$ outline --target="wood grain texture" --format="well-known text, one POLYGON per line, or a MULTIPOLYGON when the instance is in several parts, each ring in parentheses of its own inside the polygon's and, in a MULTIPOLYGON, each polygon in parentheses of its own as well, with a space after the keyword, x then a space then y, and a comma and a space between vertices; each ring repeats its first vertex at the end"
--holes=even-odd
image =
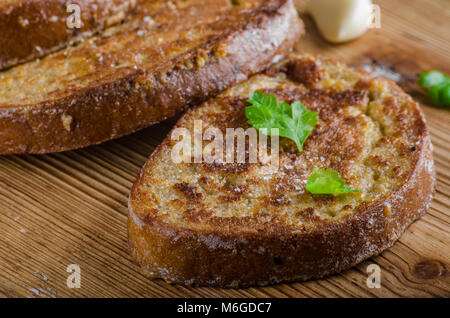
MULTIPOLYGON (((426 216, 412 225, 394 246, 380 255, 340 274, 316 281, 234 290, 203 288, 188 288, 146 278, 128 255, 126 219, 129 190, 140 168, 148 156, 164 137, 174 123, 173 119, 124 138, 77 151, 38 156, 0 156, 0 284, 0 297, 284 297, 438 297, 450 297, 450 131, 450 111, 424 107, 434 146, 438 181, 436 194, 430 210, 426 216), (381 289, 370 289, 366 286, 367 266, 374 263, 381 266, 381 289), (78 264, 81 268, 81 289, 69 289, 66 285, 67 276, 66 267, 70 264, 78 264)), ((373 29, 356 41, 341 45, 330 45, 320 39, 310 18, 303 14, 304 1, 298 1, 298 8, 307 25, 307 34, 297 46, 299 52, 314 52, 344 60, 349 64, 376 67, 388 67, 399 75, 401 85, 416 98, 424 102, 423 93, 415 84, 417 74, 423 69, 436 68, 450 73, 450 2, 446 0, 428 0, 396 1, 374 1, 382 7, 381 29, 373 29)))

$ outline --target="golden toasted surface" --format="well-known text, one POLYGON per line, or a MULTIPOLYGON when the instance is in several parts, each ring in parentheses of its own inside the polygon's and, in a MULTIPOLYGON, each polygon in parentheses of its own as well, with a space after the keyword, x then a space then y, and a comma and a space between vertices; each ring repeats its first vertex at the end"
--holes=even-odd
MULTIPOLYGON (((142 82, 151 85, 147 82, 151 74, 161 74, 159 81, 164 81, 164 73, 177 67, 181 69, 201 67, 211 59, 221 58, 227 54, 219 44, 220 40, 230 35, 238 29, 261 17, 258 11, 252 9, 261 5, 261 0, 248 0, 236 2, 225 0, 210 1, 194 0, 180 0, 176 1, 145 1, 141 5, 139 12, 133 19, 121 25, 107 29, 101 36, 94 37, 75 47, 55 53, 35 62, 23 64, 0 73, 0 106, 4 107, 33 104, 55 100, 69 96, 75 92, 87 87, 97 87, 138 72, 142 74, 142 82), (201 52, 196 51, 195 48, 206 43, 201 52)), ((275 9, 283 1, 273 1, 275 9)), ((270 10, 270 5, 265 5, 260 10, 270 10)))
MULTIPOLYGON (((318 112, 319 122, 306 142, 302 154, 291 141, 281 138, 280 161, 279 170, 275 172, 262 163, 226 164, 188 163, 175 164, 171 158, 171 151, 177 140, 172 141, 170 135, 152 156, 144 168, 131 196, 130 206, 140 206, 133 210, 143 222, 163 221, 176 228, 214 232, 232 231, 233 233, 284 232, 309 231, 340 220, 345 216, 366 209, 393 194, 406 184, 418 162, 426 130, 424 119, 418 105, 392 82, 374 77, 362 71, 349 68, 342 64, 308 55, 293 55, 290 59, 272 67, 263 74, 253 76, 246 82, 232 88, 199 107, 188 111, 179 121, 176 127, 185 127, 193 133, 194 120, 202 120, 203 133, 208 127, 217 127, 225 134, 225 128, 249 128, 244 112, 245 107, 249 105, 245 100, 255 91, 275 94, 278 99, 291 103, 299 99, 308 109, 318 112), (305 185, 314 167, 335 169, 354 188, 362 192, 335 196, 331 195, 313 195, 305 190, 305 185)), ((388 216, 391 208, 386 205, 385 212, 388 216)), ((432 165, 426 169, 432 173, 432 165)), ((203 142, 204 148, 210 142, 203 142)))

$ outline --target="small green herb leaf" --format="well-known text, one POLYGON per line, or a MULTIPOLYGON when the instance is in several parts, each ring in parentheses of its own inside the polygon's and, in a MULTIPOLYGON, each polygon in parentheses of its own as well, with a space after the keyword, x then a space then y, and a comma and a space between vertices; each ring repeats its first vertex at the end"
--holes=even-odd
POLYGON ((420 85, 425 88, 434 86, 442 83, 448 81, 448 77, 444 74, 438 71, 432 70, 431 71, 423 72, 420 76, 419 81, 419 85, 420 85))
POLYGON ((288 138, 295 142, 300 152, 303 152, 303 144, 318 122, 318 116, 316 112, 308 110, 299 100, 290 105, 284 102, 278 102, 276 98, 273 94, 267 95, 261 92, 254 92, 248 101, 252 106, 246 107, 245 112, 249 124, 258 129, 267 128, 267 135, 271 135, 271 128, 278 128, 280 136, 288 138))
POLYGON ((331 169, 314 168, 312 173, 307 181, 306 186, 306 190, 314 194, 343 194, 348 193, 361 192, 358 190, 353 190, 350 186, 345 184, 345 180, 340 178, 339 173, 331 169))
POLYGON ((431 71, 424 72, 420 75, 419 82, 420 85, 426 88, 430 88, 428 94, 429 98, 434 105, 440 107, 450 107, 450 77, 438 71, 433 70, 431 71))

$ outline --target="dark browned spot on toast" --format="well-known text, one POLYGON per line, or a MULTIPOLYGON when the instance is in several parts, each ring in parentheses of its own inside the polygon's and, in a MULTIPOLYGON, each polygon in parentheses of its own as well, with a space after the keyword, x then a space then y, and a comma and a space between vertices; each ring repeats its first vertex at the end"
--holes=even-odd
POLYGON ((337 103, 340 107, 346 106, 363 105, 367 103, 368 99, 368 91, 366 90, 346 90, 342 92, 331 92, 331 96, 333 96, 333 99, 338 102, 337 103))
POLYGON ((369 89, 371 84, 369 80, 363 79, 359 79, 354 86, 354 89, 359 90, 365 90, 369 89))
POLYGON ((248 162, 242 163, 218 163, 215 162, 211 163, 202 163, 202 166, 206 171, 211 172, 220 172, 236 174, 244 173, 244 172, 248 171, 250 165, 248 162))
POLYGON ((183 211, 183 217, 185 221, 196 223, 201 222, 206 219, 210 217, 211 217, 212 213, 211 211, 201 208, 189 208, 183 211))
POLYGON ((291 204, 291 202, 288 197, 281 193, 275 193, 268 195, 261 198, 263 203, 270 206, 280 207, 281 206, 286 206, 291 204))
POLYGON ((150 223, 154 220, 158 218, 158 215, 160 211, 157 209, 148 209, 146 212, 144 217, 143 220, 146 223, 150 223))
POLYGON ((296 217, 298 217, 304 220, 305 222, 310 223, 317 222, 321 220, 321 218, 316 214, 314 209, 312 208, 305 208, 307 209, 300 210, 295 213, 296 217))
POLYGON ((368 102, 368 90, 354 90, 350 89, 340 92, 333 89, 311 89, 306 92, 299 89, 289 89, 277 88, 275 89, 265 89, 261 91, 267 94, 274 94, 278 99, 288 103, 292 103, 298 100, 305 104, 306 107, 316 111, 326 108, 332 107, 333 110, 347 106, 363 105, 368 102))
POLYGON ((217 128, 221 130, 225 133, 226 128, 236 127, 240 127, 245 128, 249 127, 248 122, 245 115, 245 107, 251 104, 246 103, 246 98, 241 97, 237 96, 226 96, 228 97, 218 98, 215 102, 224 110, 216 113, 209 113, 206 115, 201 115, 195 119, 203 120, 203 122, 207 123, 209 127, 213 127, 217 128))
POLYGON ((202 198, 202 194, 198 192, 196 187, 185 182, 181 182, 183 183, 177 183, 172 186, 187 198, 187 199, 192 200, 197 200, 201 198, 202 198))
POLYGON ((290 104, 294 102, 294 101, 301 100, 306 92, 299 89, 289 89, 283 88, 279 87, 281 88, 268 89, 264 89, 260 91, 268 95, 270 94, 274 94, 277 98, 279 101, 283 101, 288 103, 290 104))
POLYGON ((286 66, 286 72, 289 77, 294 81, 304 84, 310 88, 314 83, 318 82, 323 79, 324 75, 324 71, 320 69, 318 65, 314 61, 306 59, 296 59, 289 62, 286 66))
POLYGON ((226 194, 224 195, 219 196, 219 200, 223 202, 230 202, 239 201, 244 194, 248 191, 249 186, 245 184, 235 185, 230 184, 223 186, 221 190, 226 194))
POLYGON ((384 158, 380 155, 370 155, 365 161, 376 167, 387 167, 389 164, 389 162, 384 158))
POLYGON ((205 186, 208 185, 210 185, 212 181, 211 180, 211 179, 206 176, 201 176, 203 177, 200 177, 198 181, 199 181, 199 183, 205 186))
POLYGON ((170 201, 171 206, 176 209, 182 211, 185 207, 186 203, 184 199, 183 200, 179 199, 174 199, 170 201))
POLYGON ((310 89, 307 94, 304 94, 301 98, 301 100, 307 107, 320 113, 327 114, 331 111, 335 113, 338 109, 343 107, 350 106, 363 105, 368 102, 368 92, 365 90, 345 90, 341 92, 337 91, 333 89, 310 89))

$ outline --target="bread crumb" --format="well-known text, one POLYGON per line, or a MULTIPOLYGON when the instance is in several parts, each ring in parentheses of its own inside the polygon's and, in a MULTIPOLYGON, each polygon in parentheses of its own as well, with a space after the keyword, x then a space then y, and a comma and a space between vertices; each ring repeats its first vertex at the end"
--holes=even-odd
POLYGON ((70 132, 71 130, 71 124, 73 119, 72 116, 63 114, 61 118, 62 119, 63 127, 64 127, 66 131, 70 132))
POLYGON ((24 28, 28 26, 29 24, 29 20, 22 17, 19 17, 18 20, 19 24, 24 28))
POLYGON ((390 217, 391 215, 391 207, 389 203, 386 203, 384 206, 384 214, 386 217, 390 217))
POLYGON ((156 23, 155 22, 150 16, 146 16, 144 19, 144 23, 145 21, 148 25, 152 25, 156 23))

